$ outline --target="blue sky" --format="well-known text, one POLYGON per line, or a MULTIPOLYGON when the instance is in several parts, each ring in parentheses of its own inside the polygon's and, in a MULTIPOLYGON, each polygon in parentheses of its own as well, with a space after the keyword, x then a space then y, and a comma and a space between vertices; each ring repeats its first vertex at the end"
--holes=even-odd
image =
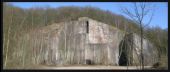
MULTIPOLYGON (((123 15, 123 14, 120 9, 122 7, 128 7, 132 4, 129 2, 11 2, 13 5, 18 7, 25 8, 29 8, 38 6, 43 7, 47 6, 57 8, 55 7, 68 6, 78 6, 82 7, 87 6, 97 7, 103 10, 108 10, 116 14, 120 14, 123 15)), ((156 8, 154 12, 154 16, 152 22, 151 21, 150 26, 158 26, 164 29, 167 28, 168 28, 168 7, 167 2, 152 2, 152 5, 153 3, 156 7, 154 8, 156 8)), ((148 19, 147 17, 144 21, 144 22, 148 22, 149 17, 148 19)))

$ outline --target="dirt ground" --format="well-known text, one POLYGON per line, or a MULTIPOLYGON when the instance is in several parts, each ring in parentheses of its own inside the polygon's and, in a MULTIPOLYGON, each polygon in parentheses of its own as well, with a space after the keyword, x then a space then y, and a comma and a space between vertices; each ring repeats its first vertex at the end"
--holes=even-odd
MULTIPOLYGON (((132 66, 128 67, 124 66, 72 66, 68 67, 49 67, 51 68, 47 67, 43 67, 43 69, 65 69, 63 70, 67 69, 71 70, 69 69, 89 69, 96 70, 97 69, 98 70, 107 69, 111 70, 109 69, 118 69, 122 70, 123 68, 123 70, 132 69, 141 69, 138 67, 139 68, 132 66)), ((150 68, 148 66, 144 68, 150 68)))
MULTIPOLYGON (((80 66, 77 65, 73 66, 50 66, 40 65, 42 66, 37 66, 27 67, 23 69, 36 69, 47 70, 51 69, 49 70, 140 70, 140 66, 100 66, 94 65, 96 66, 92 65, 80 66)), ((144 66, 145 69, 152 69, 151 66, 144 66)))

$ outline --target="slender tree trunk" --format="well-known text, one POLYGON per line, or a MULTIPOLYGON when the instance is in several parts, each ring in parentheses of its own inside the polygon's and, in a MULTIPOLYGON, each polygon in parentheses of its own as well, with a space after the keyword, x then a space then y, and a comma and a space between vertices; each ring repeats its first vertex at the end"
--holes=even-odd
POLYGON ((67 46, 66 41, 66 30, 67 32, 66 28, 67 30, 66 25, 65 23, 64 32, 65 38, 64 36, 65 40, 64 38, 65 42, 64 40, 65 44, 64 42, 65 46, 65 51, 64 49, 65 55, 64 53, 66 60, 64 61, 67 61, 67 50, 66 52, 67 47, 66 44, 67 46))
POLYGON ((5 42, 6 38, 5 40, 6 36, 5 38, 5 33, 3 33, 3 56, 5 53, 5 48, 6 40, 5 42))
POLYGON ((142 69, 144 69, 144 63, 143 50, 143 31, 142 24, 140 22, 141 31, 140 29, 141 33, 141 61, 142 69))
POLYGON ((8 33, 7 46, 6 53, 5 62, 5 66, 3 67, 6 67, 7 63, 8 58, 7 60, 8 57, 8 53, 9 45, 10 40, 9 42, 10 38, 11 26, 13 22, 13 8, 12 10, 11 23, 9 25, 8 29, 8 33))
POLYGON ((27 36, 24 36, 24 38, 22 44, 23 55, 23 59, 21 60, 23 60, 22 65, 24 68, 25 64, 25 55, 26 51, 25 50, 26 44, 25 39, 27 39, 27 36))
MULTIPOLYGON (((157 37, 158 41, 157 39, 159 47, 157 48, 158 52, 158 61, 160 61, 161 53, 162 53, 161 50, 161 46, 160 48, 161 44, 159 35, 157 35, 157 37)), ((158 31, 158 33, 159 33, 159 32, 158 31)))

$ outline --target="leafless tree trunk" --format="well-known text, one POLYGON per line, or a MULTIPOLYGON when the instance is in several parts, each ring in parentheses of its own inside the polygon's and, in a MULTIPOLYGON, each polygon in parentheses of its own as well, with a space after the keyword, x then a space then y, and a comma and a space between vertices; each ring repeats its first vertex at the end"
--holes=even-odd
POLYGON ((10 23, 8 28, 8 32, 7 45, 6 52, 5 63, 4 67, 6 67, 7 63, 8 52, 9 46, 9 44, 10 40, 9 42, 10 38, 11 26, 13 22, 13 7, 12 10, 11 23, 10 23))
POLYGON ((140 54, 141 58, 141 64, 142 68, 140 69, 144 69, 144 64, 143 49, 143 36, 144 32, 143 31, 145 27, 145 26, 149 25, 151 21, 153 16, 153 11, 150 18, 147 24, 144 24, 143 20, 144 22, 144 16, 145 18, 148 14, 149 16, 150 10, 151 12, 150 6, 145 3, 138 3, 140 4, 134 3, 134 6, 131 8, 135 11, 133 12, 134 11, 130 11, 130 9, 124 8, 122 8, 123 13, 124 13, 129 17, 135 22, 138 24, 139 24, 140 28, 140 33, 141 39, 140 37, 141 49, 141 56, 140 54))
MULTIPOLYGON (((159 47, 157 48, 158 52, 158 58, 159 56, 158 61, 160 61, 161 57, 161 52, 162 54, 161 50, 161 46, 159 49, 159 47)), ((159 45, 161 45, 161 43, 159 35, 157 35, 157 39, 159 40, 157 40, 159 45)), ((158 30, 157 33, 160 33, 158 30)))

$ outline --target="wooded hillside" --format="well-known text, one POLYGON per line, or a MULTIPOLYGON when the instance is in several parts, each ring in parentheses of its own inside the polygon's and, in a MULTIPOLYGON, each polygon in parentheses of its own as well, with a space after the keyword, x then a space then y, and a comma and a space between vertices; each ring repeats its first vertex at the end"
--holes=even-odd
MULTIPOLYGON (((68 7, 62 7, 56 8, 44 7, 46 8, 38 7, 28 9, 24 9, 10 5, 12 4, 3 3, 3 64, 4 68, 6 66, 11 67, 22 63, 17 61, 15 61, 19 63, 15 63, 14 59, 16 54, 18 56, 22 55, 22 51, 21 53, 15 53, 14 50, 20 50, 17 46, 19 38, 24 35, 29 32, 30 32, 35 29, 45 26, 55 23, 66 21, 76 20, 80 17, 87 17, 91 18, 118 28, 121 30, 127 30, 127 32, 133 32, 139 34, 139 27, 137 23, 136 25, 133 21, 126 18, 124 16, 115 14, 109 11, 105 11, 98 8, 90 7, 91 6, 83 7, 74 7, 76 6, 68 7)), ((144 31, 144 37, 151 41, 159 50, 160 51, 160 55, 167 55, 168 41, 168 29, 162 29, 159 27, 146 27, 144 31)), ((18 60, 22 61, 22 58, 18 59, 18 60)))

